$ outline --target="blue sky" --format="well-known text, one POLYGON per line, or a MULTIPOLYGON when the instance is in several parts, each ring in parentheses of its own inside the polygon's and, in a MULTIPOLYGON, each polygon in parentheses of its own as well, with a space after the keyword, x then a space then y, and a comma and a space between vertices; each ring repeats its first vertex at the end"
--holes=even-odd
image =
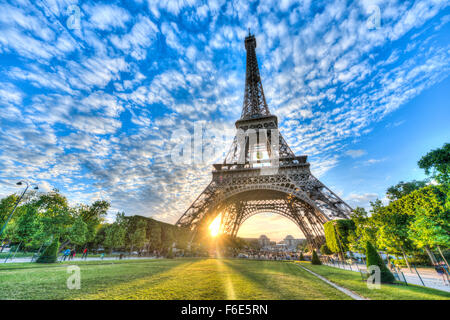
MULTIPOLYGON (((353 206, 367 206, 368 201, 384 197, 385 189, 401 180, 421 179, 425 175, 415 165, 422 155, 448 141, 450 108, 449 52, 450 10, 448 1, 221 1, 178 0, 166 1, 0 1, 0 196, 15 192, 14 181, 26 178, 39 184, 44 191, 57 187, 74 203, 105 199, 112 202, 111 213, 122 210, 129 214, 142 214, 174 223, 210 180, 211 162, 204 161, 189 165, 172 163, 169 152, 178 141, 173 139, 173 130, 183 128, 190 132, 199 121, 213 134, 232 132, 234 122, 240 115, 243 97, 245 66, 244 38, 250 27, 257 39, 257 51, 266 98, 271 112, 279 116, 282 133, 295 153, 309 155, 313 173, 353 206)), ((227 148, 227 142, 223 142, 222 151, 227 148)))

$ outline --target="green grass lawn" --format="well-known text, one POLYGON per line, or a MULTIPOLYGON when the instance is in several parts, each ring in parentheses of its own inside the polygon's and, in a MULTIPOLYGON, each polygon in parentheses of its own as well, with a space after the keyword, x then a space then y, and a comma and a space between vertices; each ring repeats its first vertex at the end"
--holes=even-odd
POLYGON ((308 262, 296 262, 316 273, 325 277, 336 284, 346 288, 366 298, 377 300, 414 300, 431 299, 435 300, 440 299, 450 299, 450 293, 445 292, 429 288, 425 288, 420 286, 399 284, 382 284, 380 289, 368 289, 366 282, 362 281, 360 273, 340 269, 322 265, 312 265, 308 262))
POLYGON ((19 264, 1 265, 0 270, 0 299, 349 299, 348 297, 332 287, 320 281, 305 271, 292 264, 274 261, 225 260, 208 259, 173 259, 175 260, 103 261, 82 262, 72 263, 81 266, 81 290, 69 290, 66 286, 68 274, 64 264, 43 265, 31 264, 19 264))
MULTIPOLYGON (((52 265, 26 263, 6 264, 0 265, 0 299, 350 299, 350 298, 291 262, 220 259, 156 259, 150 260, 91 261, 50 264, 52 265), (66 287, 68 265, 78 265, 81 270, 81 290, 71 290, 66 287)), ((369 291, 356 273, 323 266, 314 266, 303 264, 316 272, 320 273, 332 281, 369 298, 382 299, 428 299, 449 298, 448 294, 416 287, 384 286, 382 290, 369 291)))

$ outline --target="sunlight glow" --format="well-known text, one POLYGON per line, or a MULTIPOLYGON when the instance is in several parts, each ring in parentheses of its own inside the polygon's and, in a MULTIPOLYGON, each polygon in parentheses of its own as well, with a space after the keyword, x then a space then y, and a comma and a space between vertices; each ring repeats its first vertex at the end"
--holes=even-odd
POLYGON ((215 237, 220 233, 221 215, 220 213, 213 221, 210 225, 209 228, 211 236, 215 237))

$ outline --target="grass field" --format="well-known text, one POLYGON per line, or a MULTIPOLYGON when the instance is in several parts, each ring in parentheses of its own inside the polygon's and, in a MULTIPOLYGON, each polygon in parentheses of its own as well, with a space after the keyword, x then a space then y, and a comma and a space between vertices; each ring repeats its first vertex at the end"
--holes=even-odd
MULTIPOLYGON (((175 259, 171 260, 136 260, 114 261, 93 261, 47 265, 29 264, 6 264, 0 266, 0 299, 350 299, 349 297, 300 268, 295 263, 289 262, 272 261, 201 259, 175 259), (81 267, 81 290, 69 290, 65 284, 69 276, 66 266, 75 264, 81 267)), ((413 294, 410 298, 421 299, 449 298, 448 296, 438 294, 433 290, 424 294, 413 294)), ((342 282, 342 286, 363 294, 363 289, 356 285, 356 280, 352 278, 348 285, 342 282)), ((334 282, 335 274, 324 269, 319 271, 334 282)), ((377 298, 387 298, 385 293, 377 298)), ((365 284, 359 279, 360 284, 365 284)))

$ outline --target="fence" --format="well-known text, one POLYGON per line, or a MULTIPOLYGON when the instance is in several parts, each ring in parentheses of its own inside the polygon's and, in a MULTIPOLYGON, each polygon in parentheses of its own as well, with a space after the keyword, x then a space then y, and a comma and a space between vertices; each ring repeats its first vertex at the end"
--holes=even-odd
MULTIPOLYGON (((442 272, 438 273, 433 266, 419 270, 415 266, 411 266, 411 270, 405 269, 390 268, 396 280, 407 285, 411 284, 423 286, 442 290, 446 291, 450 291, 450 278, 445 268, 442 268, 442 272)), ((327 257, 320 257, 322 264, 332 267, 350 271, 359 272, 363 281, 367 280, 368 274, 366 265, 356 263, 352 260, 344 261, 327 257)))

